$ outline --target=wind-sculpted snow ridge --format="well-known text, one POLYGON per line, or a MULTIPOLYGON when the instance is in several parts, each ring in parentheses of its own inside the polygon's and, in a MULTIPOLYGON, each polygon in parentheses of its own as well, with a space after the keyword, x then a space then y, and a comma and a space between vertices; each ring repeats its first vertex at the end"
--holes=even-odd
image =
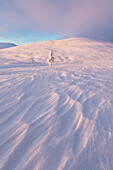
POLYGON ((0 84, 0 166, 1 170, 84 170, 113 170, 113 44, 109 43, 93 41, 82 38, 72 38, 69 39, 36 43, 17 47, 0 51, 0 77, 1 75, 0 84), (51 68, 50 68, 46 62, 50 49, 54 50, 55 62, 51 68))

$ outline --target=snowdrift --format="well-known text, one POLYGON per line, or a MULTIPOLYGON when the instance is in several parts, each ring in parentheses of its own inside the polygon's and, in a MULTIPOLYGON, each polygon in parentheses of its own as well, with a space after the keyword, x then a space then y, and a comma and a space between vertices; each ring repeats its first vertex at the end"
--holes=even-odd
POLYGON ((113 44, 111 43, 100 42, 83 38, 71 38, 69 39, 43 42, 26 45, 8 49, 4 49, 0 51, 0 123, 0 168, 3 170, 59 170, 113 170, 113 44), (54 52, 55 62, 52 67, 49 67, 46 61, 51 48, 54 52))

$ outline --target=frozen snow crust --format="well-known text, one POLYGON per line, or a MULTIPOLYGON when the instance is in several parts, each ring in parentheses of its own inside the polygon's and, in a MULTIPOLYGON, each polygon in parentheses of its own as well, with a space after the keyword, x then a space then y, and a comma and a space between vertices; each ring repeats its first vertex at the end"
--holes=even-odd
POLYGON ((0 168, 3 170, 82 170, 113 170, 113 44, 91 40, 84 38, 71 38, 62 40, 42 42, 0 50, 0 131, 0 168), (46 62, 50 50, 54 51, 55 62, 51 68, 46 62))

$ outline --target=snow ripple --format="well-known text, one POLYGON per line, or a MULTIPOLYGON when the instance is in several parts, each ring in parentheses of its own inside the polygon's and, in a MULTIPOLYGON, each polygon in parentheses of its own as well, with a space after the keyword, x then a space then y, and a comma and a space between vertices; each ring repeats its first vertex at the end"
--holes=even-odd
POLYGON ((3 170, 29 170, 33 169, 44 170, 73 170, 77 169, 82 170, 108 169, 109 170, 113 169, 113 98, 113 63, 111 59, 113 55, 106 59, 106 55, 100 51, 100 56, 94 57, 95 52, 99 51, 98 45, 108 49, 105 44, 89 41, 83 42, 78 39, 70 39, 68 40, 60 40, 53 43, 49 42, 36 44, 32 46, 32 45, 17 47, 12 51, 3 50, 1 53, 1 58, 6 53, 6 58, 0 66, 1 75, 0 86, 1 84, 0 93, 0 168, 3 170), (42 55, 46 55, 47 49, 42 53, 36 53, 36 49, 44 50, 44 44, 48 45, 48 50, 54 43, 54 48, 56 51, 56 63, 50 69, 46 63, 38 64, 36 63, 46 61, 42 57, 42 55), (90 56, 88 48, 92 49, 92 55, 90 56), (41 54, 33 59, 33 55, 41 54), (103 64, 99 67, 99 62, 103 64), (16 61, 20 60, 20 64, 16 61), (85 42, 88 46, 84 45, 85 42), (20 55, 20 49, 22 50, 20 55), (28 56, 28 62, 26 59, 28 56))

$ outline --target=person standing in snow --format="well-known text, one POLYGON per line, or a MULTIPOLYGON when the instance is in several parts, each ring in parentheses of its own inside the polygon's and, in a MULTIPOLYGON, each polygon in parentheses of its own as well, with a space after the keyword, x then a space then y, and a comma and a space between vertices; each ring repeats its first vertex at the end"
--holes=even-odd
POLYGON ((49 66, 52 66, 53 62, 55 58, 53 57, 53 53, 54 54, 52 50, 49 52, 49 56, 47 60, 47 61, 49 64, 49 66))

